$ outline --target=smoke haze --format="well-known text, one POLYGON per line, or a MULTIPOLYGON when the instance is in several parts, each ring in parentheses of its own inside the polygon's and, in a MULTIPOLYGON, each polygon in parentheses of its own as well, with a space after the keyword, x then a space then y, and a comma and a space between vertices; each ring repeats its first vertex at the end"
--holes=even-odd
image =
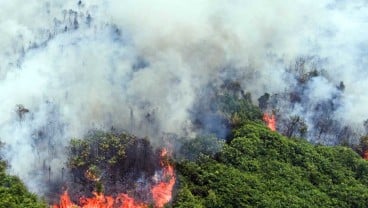
MULTIPOLYGON (((65 147, 71 137, 81 137, 92 129, 108 130, 112 127, 129 131, 140 136, 148 136, 154 140, 164 131, 181 135, 193 135, 191 112, 195 106, 200 92, 209 85, 220 86, 225 79, 239 82, 244 90, 251 93, 255 101, 266 92, 275 94, 293 91, 300 93, 304 104, 295 104, 288 100, 278 102, 275 106, 283 114, 296 114, 304 116, 311 129, 307 139, 312 141, 316 138, 313 129, 315 115, 312 111, 323 102, 333 100, 334 106, 330 116, 341 123, 357 130, 362 129, 364 120, 368 118, 366 107, 368 103, 367 49, 368 43, 368 6, 365 1, 299 0, 250 1, 246 0, 186 0, 157 0, 153 1, 137 0, 92 0, 88 1, 56 0, 52 1, 40 0, 26 1, 0 1, 0 116, 0 139, 6 144, 3 155, 9 162, 11 172, 20 176, 32 191, 42 193, 42 178, 38 171, 49 165, 55 176, 63 166, 65 147), (312 60, 305 63, 304 74, 317 68, 322 76, 313 77, 301 87, 292 69, 300 56, 312 60), (346 87, 342 93, 336 88, 342 80, 346 87)), ((334 143, 332 138, 325 143, 334 143)))

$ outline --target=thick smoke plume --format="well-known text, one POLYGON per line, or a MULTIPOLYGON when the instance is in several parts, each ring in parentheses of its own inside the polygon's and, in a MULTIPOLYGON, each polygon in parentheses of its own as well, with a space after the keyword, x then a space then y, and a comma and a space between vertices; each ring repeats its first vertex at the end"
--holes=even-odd
MULTIPOLYGON (((360 132, 368 115, 366 108, 368 101, 367 69, 368 23, 368 4, 362 0, 351 1, 315 0, 276 0, 272 1, 224 0, 158 0, 154 1, 134 0, 79 1, 75 0, 48 0, 26 1, 0 1, 0 101, 0 139, 7 144, 3 153, 10 165, 10 171, 20 176, 32 191, 43 193, 42 186, 45 180, 39 171, 49 166, 54 178, 59 176, 65 160, 65 147, 71 137, 81 137, 91 130, 121 129, 142 137, 147 136, 154 142, 163 133, 173 133, 189 137, 199 133, 193 130, 193 113, 198 111, 197 99, 205 106, 205 99, 198 99, 208 86, 218 87, 226 80, 240 83, 245 92, 251 92, 255 103, 265 92, 271 95, 264 107, 266 111, 276 109, 281 121, 295 115, 302 116, 308 126, 308 140, 326 143, 336 143, 336 137, 327 135, 327 142, 318 132, 314 123, 328 112, 331 121, 338 123, 340 131, 345 127, 360 132), (306 60, 304 68, 295 67, 299 60, 306 60), (301 82, 300 77, 309 75, 305 82, 301 82), (309 76, 315 69, 319 76, 309 76), (297 94, 295 98, 289 96, 291 92, 297 94)), ((222 122, 216 121, 216 117, 200 112, 212 130, 218 123, 223 128, 222 122)), ((278 128, 286 129, 282 121, 278 128)))

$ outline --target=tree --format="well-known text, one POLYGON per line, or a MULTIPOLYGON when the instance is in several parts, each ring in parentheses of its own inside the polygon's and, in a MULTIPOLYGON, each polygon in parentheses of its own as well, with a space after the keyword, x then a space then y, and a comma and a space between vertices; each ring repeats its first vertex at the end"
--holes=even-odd
POLYGON ((0 164, 0 207, 8 208, 22 208, 26 207, 33 208, 46 208, 46 204, 38 199, 36 195, 29 192, 19 178, 14 176, 11 176, 5 173, 6 165, 5 161, 1 161, 0 164))
POLYGON ((307 126, 304 119, 302 117, 296 115, 289 117, 289 119, 285 122, 286 124, 282 132, 283 134, 288 137, 305 137, 307 132, 308 127, 307 126))
POLYGON ((304 140, 298 139, 291 139, 271 131, 260 122, 249 121, 234 130, 234 137, 224 144, 219 153, 193 161, 179 161, 176 166, 180 178, 178 194, 174 202, 175 207, 185 207, 186 203, 193 202, 193 206, 216 207, 351 207, 368 207, 368 163, 364 160, 350 148, 338 146, 333 147, 311 144, 304 140))

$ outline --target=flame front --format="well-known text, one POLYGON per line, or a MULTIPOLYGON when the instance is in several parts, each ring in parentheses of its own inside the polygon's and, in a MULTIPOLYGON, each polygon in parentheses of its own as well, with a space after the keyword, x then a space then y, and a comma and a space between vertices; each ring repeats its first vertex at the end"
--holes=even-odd
POLYGON ((155 207, 162 207, 171 200, 172 196, 172 191, 175 184, 175 180, 176 180, 173 166, 168 163, 165 164, 165 158, 167 157, 168 153, 167 149, 164 148, 161 153, 161 164, 163 167, 163 175, 164 181, 159 183, 153 187, 151 191, 152 195, 155 205, 155 207))
POLYGON ((60 197, 60 205, 54 205, 53 208, 72 208, 74 205, 71 200, 66 190, 60 197))
POLYGON ((126 194, 121 194, 119 195, 115 198, 110 196, 106 196, 102 194, 100 194, 94 193, 95 196, 90 198, 82 197, 80 200, 80 205, 74 204, 71 200, 69 195, 67 191, 66 191, 61 195, 60 199, 60 203, 61 204, 52 206, 54 208, 113 208, 117 207, 122 208, 144 208, 148 207, 148 206, 142 203, 137 202, 131 197, 130 197, 126 194))
POLYGON ((263 121, 267 124, 268 128, 272 130, 272 131, 276 131, 276 119, 274 114, 272 113, 273 114, 264 113, 263 117, 263 121))
MULTIPOLYGON (((69 195, 66 190, 60 197, 60 201, 59 205, 53 205, 52 208, 148 208, 150 205, 138 202, 133 198, 121 192, 117 197, 107 196, 103 194, 93 193, 94 197, 89 198, 85 197, 80 198, 79 205, 72 202, 69 195)), ((166 204, 171 201, 172 197, 172 191, 176 180, 174 168, 168 161, 167 163, 168 151, 164 147, 161 151, 161 165, 163 169, 162 172, 162 180, 158 183, 152 186, 151 191, 153 202, 155 208, 162 208, 166 204)))

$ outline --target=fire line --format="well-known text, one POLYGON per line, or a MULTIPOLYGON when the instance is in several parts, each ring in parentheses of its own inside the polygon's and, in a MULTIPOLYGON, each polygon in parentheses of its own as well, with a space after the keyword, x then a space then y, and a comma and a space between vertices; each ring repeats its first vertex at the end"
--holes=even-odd
MULTIPOLYGON (((94 196, 89 198, 85 197, 81 197, 79 200, 79 205, 73 203, 67 191, 63 191, 65 192, 60 196, 60 200, 59 205, 54 205, 50 208, 146 208, 150 206, 148 204, 136 201, 132 196, 131 198, 128 194, 122 193, 118 194, 116 197, 110 196, 106 196, 102 193, 94 193, 93 192, 94 196)), ((166 204, 171 201, 172 197, 172 191, 174 187, 176 179, 175 174, 174 167, 167 160, 168 155, 168 151, 165 147, 161 151, 160 160, 160 164, 162 167, 162 180, 156 184, 151 187, 150 193, 152 194, 153 204, 155 208, 162 208, 166 204)))

